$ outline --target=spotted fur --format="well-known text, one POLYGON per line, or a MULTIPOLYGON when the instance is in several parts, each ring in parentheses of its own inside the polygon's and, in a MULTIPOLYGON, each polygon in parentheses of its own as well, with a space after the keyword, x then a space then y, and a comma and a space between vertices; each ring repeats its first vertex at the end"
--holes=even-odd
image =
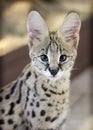
POLYGON ((36 11, 32 11, 28 17, 27 27, 28 31, 29 43, 29 54, 31 59, 31 63, 28 65, 26 67, 18 78, 18 79, 14 81, 8 85, 3 88, 0 89, 0 130, 63 130, 63 126, 65 122, 68 109, 69 97, 70 75, 77 53, 77 46, 79 37, 78 35, 80 27, 80 21, 78 15, 74 13, 69 14, 66 19, 61 28, 57 32, 53 32, 49 33, 45 24, 42 18, 36 11), (69 23, 70 20, 70 25, 69 23))

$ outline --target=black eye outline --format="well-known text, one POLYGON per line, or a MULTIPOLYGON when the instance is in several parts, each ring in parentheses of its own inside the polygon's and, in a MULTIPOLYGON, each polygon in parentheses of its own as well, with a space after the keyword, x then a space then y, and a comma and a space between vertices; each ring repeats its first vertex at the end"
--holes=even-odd
POLYGON ((59 62, 63 62, 67 60, 67 55, 63 54, 65 55, 61 55, 59 60, 61 61, 59 62))
POLYGON ((48 58, 47 55, 44 54, 40 56, 41 60, 44 62, 48 62, 48 58))

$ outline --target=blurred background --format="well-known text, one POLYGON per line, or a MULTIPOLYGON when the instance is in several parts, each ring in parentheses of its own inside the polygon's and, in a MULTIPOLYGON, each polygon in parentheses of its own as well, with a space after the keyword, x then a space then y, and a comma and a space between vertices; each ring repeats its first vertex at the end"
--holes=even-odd
POLYGON ((28 54, 27 39, 26 22, 28 13, 32 10, 37 10, 42 16, 45 20, 48 26, 51 31, 58 29, 67 13, 71 11, 76 11, 80 14, 81 22, 82 20, 82 25, 80 35, 80 42, 78 50, 78 54, 72 75, 71 89, 70 110, 67 122, 66 130, 93 130, 93 104, 93 88, 92 90, 93 84, 93 31, 93 1, 91 0, 37 0, 0 0, 0 87, 2 87, 12 81, 16 79, 26 64, 30 62, 30 60, 28 54))

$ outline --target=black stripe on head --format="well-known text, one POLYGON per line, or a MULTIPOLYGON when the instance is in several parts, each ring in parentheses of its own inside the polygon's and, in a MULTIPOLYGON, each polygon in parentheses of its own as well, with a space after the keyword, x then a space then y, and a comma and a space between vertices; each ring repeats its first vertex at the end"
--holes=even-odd
POLYGON ((59 46, 57 42, 59 42, 58 38, 56 34, 56 32, 52 32, 50 35, 50 40, 51 46, 53 44, 56 48, 56 49, 58 53, 59 46))
POLYGON ((46 54, 48 54, 48 51, 51 45, 51 41, 46 48, 46 54))

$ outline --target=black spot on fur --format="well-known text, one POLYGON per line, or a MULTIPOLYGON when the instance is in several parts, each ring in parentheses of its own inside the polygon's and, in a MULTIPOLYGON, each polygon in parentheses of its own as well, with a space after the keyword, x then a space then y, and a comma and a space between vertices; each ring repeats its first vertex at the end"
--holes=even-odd
POLYGON ((44 87, 44 84, 42 84, 42 89, 45 91, 47 91, 47 88, 44 87))
POLYGON ((29 127, 26 127, 26 130, 29 130, 29 127))
POLYGON ((30 114, 29 110, 28 112, 27 110, 27 116, 31 115, 30 114))
POLYGON ((36 97, 36 94, 33 94, 34 97, 36 97))
POLYGON ((35 101, 33 98, 32 100, 33 104, 35 101))
POLYGON ((14 109, 15 103, 13 102, 11 103, 10 104, 10 108, 8 114, 9 115, 15 114, 14 113, 14 109))
POLYGON ((0 119, 0 125, 3 125, 4 124, 4 120, 2 119, 0 119))
POLYGON ((12 119, 8 119, 8 124, 10 125, 14 123, 12 119))
POLYGON ((49 90, 52 94, 59 95, 65 94, 64 93, 64 91, 61 92, 63 93, 52 91, 54 90, 49 90))
POLYGON ((55 117, 51 119, 51 122, 53 122, 58 118, 56 117, 55 117))
POLYGON ((29 96, 30 88, 28 86, 27 91, 27 93, 25 105, 24 109, 28 108, 27 107, 27 104, 29 99, 28 96, 29 96))
POLYGON ((10 97, 10 95, 6 95, 5 98, 7 101, 10 97))
POLYGON ((22 124, 26 123, 25 122, 24 119, 21 123, 22 124))
POLYGON ((37 80, 37 76, 38 77, 36 73, 34 71, 34 75, 37 80))
POLYGON ((14 124, 14 127, 12 128, 16 129, 17 128, 17 124, 14 124))
POLYGON ((3 99, 0 95, 0 101, 1 103, 3 99))
POLYGON ((37 85, 37 81, 35 81, 34 84, 35 95, 40 95, 38 94, 37 85))
POLYGON ((50 103, 46 104, 50 107, 54 106, 50 103))
POLYGON ((33 109, 32 112, 32 118, 36 117, 35 111, 33 109))
POLYGON ((24 113, 23 111, 19 113, 19 116, 22 117, 24 113))
POLYGON ((8 95, 12 95, 14 92, 16 88, 17 84, 17 82, 15 82, 15 83, 12 88, 11 87, 10 94, 8 95))
POLYGON ((45 101, 47 100, 43 98, 41 99, 39 100, 41 101, 45 101))
POLYGON ((4 92, 3 91, 3 89, 0 89, 0 93, 4 92))
POLYGON ((46 110, 41 110, 40 113, 41 116, 44 116, 46 112, 44 111, 46 110))
POLYGON ((45 119, 46 122, 51 121, 51 117, 49 116, 48 115, 45 119))
POLYGON ((5 110, 3 109, 1 109, 1 113, 4 114, 5 110))
POLYGON ((37 100, 36 105, 37 108, 38 106, 39 108, 40 104, 37 100))
POLYGON ((26 80, 29 79, 30 75, 31 77, 31 72, 29 71, 26 76, 26 80))
POLYGON ((58 93, 52 90, 49 91, 53 94, 57 94, 58 93))
POLYGON ((51 94, 46 93, 44 94, 48 97, 51 97, 51 94))
POLYGON ((31 101, 30 106, 33 106, 33 103, 31 101))
POLYGON ((66 92, 62 91, 62 95, 63 94, 66 92))

